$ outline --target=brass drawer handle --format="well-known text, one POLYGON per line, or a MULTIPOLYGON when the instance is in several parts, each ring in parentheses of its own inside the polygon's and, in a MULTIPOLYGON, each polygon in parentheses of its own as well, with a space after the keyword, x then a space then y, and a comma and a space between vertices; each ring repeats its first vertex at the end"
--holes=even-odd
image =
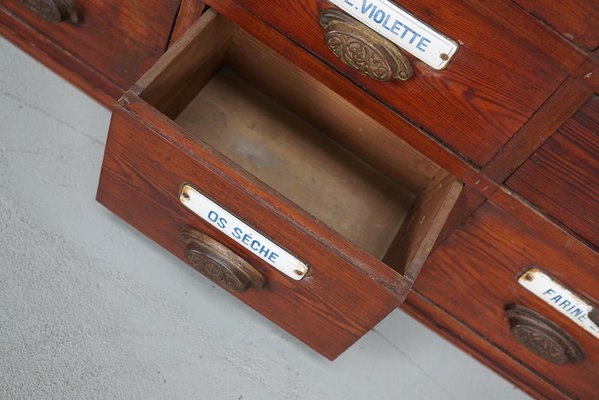
POLYGON ((595 308, 594 308, 589 312, 588 317, 595 325, 599 326, 599 309, 595 308))
POLYGON ((265 282, 261 273, 232 251, 211 237, 189 227, 182 232, 182 237, 185 242, 184 255, 187 260, 194 268, 217 284, 226 289, 238 293, 242 293, 253 287, 259 289, 263 287, 265 282))
POLYGON ((79 11, 72 0, 21 0, 22 4, 34 12, 40 17, 48 22, 56 24, 62 21, 66 21, 72 24, 76 24, 80 22, 81 16, 79 11))
POLYGON ((578 343, 566 332, 562 328, 538 313, 526 307, 518 305, 513 305, 506 308, 505 314, 509 321, 512 336, 529 350, 538 356, 552 363, 559 365, 575 364, 583 361, 585 357, 582 349, 578 343))
POLYGON ((390 41, 346 14, 334 9, 326 9, 320 13, 320 23, 325 31, 325 41, 329 49, 345 63, 368 77, 381 81, 389 81, 395 79, 406 81, 413 76, 413 70, 409 60, 400 48, 390 41))

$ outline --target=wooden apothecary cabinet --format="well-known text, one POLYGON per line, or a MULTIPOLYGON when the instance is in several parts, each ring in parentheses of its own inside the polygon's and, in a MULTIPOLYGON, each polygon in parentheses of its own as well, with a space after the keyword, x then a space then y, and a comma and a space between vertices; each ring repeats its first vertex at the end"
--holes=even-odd
POLYGON ((576 2, 511 0, 479 1, 392 0, 397 5, 459 44, 459 51, 444 70, 434 70, 411 56, 407 57, 414 76, 405 81, 381 82, 366 76, 333 53, 327 43, 323 12, 337 8, 329 1, 177 0, 156 3, 49 0, 38 2, 0 1, 0 32, 107 105, 126 92, 115 107, 98 194, 100 202, 180 258, 232 291, 234 295, 327 357, 334 358, 405 300, 404 309, 534 396, 541 398, 594 398, 599 377, 597 339, 565 314, 518 283, 528 272, 539 270, 590 306, 587 319, 594 319, 599 304, 597 235, 599 135, 597 121, 599 10, 594 0, 576 2), (77 24, 43 22, 22 4, 74 4, 86 18, 77 24), (251 246, 260 237, 260 246, 271 243, 308 270, 281 272, 251 246), (190 207, 187 196, 196 197, 225 215, 227 223, 198 215, 205 209, 190 207), (227 232, 231 221, 243 223, 244 235, 227 232), (164 50, 179 37, 175 45, 159 59, 164 50), (198 20, 206 5, 213 9, 198 20), (72 40, 77 32, 84 40, 72 40), (133 83, 151 65, 150 71, 133 83))

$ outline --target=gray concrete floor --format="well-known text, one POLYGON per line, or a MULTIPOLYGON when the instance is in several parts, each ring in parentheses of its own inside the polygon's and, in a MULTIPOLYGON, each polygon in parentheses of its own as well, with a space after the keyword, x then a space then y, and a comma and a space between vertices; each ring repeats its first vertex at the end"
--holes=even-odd
POLYGON ((526 395, 398 310, 394 312, 332 364, 205 279, 105 210, 94 198, 110 114, 105 109, 11 45, 0 38, 0 399, 259 399, 356 400, 367 399, 525 399, 526 395))

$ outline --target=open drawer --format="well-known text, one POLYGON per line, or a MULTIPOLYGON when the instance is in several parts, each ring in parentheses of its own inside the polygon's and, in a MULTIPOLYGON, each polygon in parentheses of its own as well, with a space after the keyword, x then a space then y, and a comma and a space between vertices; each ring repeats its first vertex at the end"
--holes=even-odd
POLYGON ((222 17, 209 10, 118 103, 113 114, 97 199, 126 221, 232 293, 247 304, 325 356, 333 360, 404 300, 463 186, 451 176, 337 94, 222 17))

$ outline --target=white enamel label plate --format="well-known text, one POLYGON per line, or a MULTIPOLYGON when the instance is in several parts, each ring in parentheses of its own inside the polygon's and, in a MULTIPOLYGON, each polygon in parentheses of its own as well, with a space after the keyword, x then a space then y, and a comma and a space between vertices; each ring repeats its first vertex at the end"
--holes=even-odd
POLYGON ((580 297, 563 286, 544 273, 537 269, 531 269, 522 275, 518 280, 521 285, 577 324, 597 338, 599 338, 599 327, 588 318, 588 314, 592 311, 593 307, 580 297))
POLYGON ((189 185, 185 185, 182 189, 179 197, 182 204, 203 219, 273 267, 294 280, 301 280, 307 273, 309 269, 307 265, 267 238, 257 231, 189 185))
POLYGON ((445 68, 448 63, 458 50, 458 44, 417 19, 406 11, 387 0, 329 0, 334 4, 358 20, 388 39, 433 68, 439 70, 445 68))

